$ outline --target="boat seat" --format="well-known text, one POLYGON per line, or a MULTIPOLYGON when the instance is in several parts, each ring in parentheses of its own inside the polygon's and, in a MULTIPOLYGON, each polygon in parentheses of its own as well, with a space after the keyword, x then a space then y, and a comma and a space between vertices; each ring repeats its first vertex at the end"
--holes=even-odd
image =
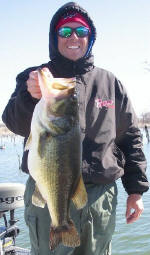
POLYGON ((0 183, 0 212, 4 212, 16 209, 24 206, 24 197, 25 185, 20 183, 0 183))

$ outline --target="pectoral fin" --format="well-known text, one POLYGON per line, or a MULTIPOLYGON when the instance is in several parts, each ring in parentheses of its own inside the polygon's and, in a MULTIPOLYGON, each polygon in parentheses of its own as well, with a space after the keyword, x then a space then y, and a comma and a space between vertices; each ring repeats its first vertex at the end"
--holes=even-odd
POLYGON ((32 134, 30 132, 30 134, 25 145, 24 151, 25 149, 25 151, 30 149, 30 148, 32 141, 32 134))
POLYGON ((33 194, 32 197, 32 204, 38 207, 44 208, 46 203, 46 202, 43 198, 37 186, 38 185, 35 185, 35 189, 33 194))
POLYGON ((81 209, 86 205, 87 201, 87 194, 83 180, 82 176, 80 176, 79 182, 75 191, 72 197, 72 200, 77 209, 81 209))

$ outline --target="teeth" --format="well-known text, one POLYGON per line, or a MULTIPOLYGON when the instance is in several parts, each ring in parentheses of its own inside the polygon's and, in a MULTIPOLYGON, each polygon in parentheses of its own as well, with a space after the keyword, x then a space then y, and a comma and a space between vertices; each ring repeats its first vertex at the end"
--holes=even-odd
POLYGON ((74 49, 78 49, 80 47, 78 46, 70 46, 67 48, 74 49))

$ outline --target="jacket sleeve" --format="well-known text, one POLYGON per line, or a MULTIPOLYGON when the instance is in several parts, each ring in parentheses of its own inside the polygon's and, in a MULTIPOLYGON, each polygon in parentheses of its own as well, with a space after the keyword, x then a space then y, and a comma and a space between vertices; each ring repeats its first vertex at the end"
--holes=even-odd
POLYGON ((119 148, 123 153, 125 159, 124 170, 124 174, 122 177, 122 182, 125 189, 128 194, 139 193, 137 194, 142 194, 148 190, 149 186, 146 174, 146 160, 142 148, 142 138, 141 133, 138 127, 137 117, 136 116, 130 101, 126 92, 121 83, 117 79, 116 81, 115 87, 116 89, 116 143, 119 148))
POLYGON ((29 76, 30 72, 36 69, 37 68, 30 68, 18 75, 16 79, 17 84, 14 92, 11 96, 6 106, 2 115, 2 119, 8 128, 10 130, 16 134, 26 137, 29 135, 30 131, 30 127, 33 111, 35 106, 38 101, 38 100, 33 98, 27 90, 26 82, 29 76))

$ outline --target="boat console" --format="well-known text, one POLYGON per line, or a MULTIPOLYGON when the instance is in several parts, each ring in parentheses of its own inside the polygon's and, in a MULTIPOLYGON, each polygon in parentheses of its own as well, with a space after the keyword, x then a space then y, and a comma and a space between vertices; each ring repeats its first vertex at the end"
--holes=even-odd
POLYGON ((0 183, 0 222, 3 217, 3 226, 1 223, 0 228, 0 255, 14 254, 19 255, 24 254, 29 255, 31 251, 16 246, 16 238, 20 231, 16 224, 17 221, 14 216, 15 210, 16 209, 24 206, 24 197, 25 185, 20 183, 0 183), (7 220, 7 216, 9 213, 9 220, 7 220))

